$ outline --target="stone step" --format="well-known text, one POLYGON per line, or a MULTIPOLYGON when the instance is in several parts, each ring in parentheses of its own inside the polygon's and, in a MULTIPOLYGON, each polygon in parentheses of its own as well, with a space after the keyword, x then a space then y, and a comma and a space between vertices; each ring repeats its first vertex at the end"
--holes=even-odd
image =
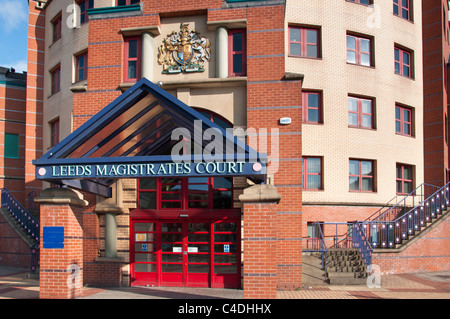
POLYGON ((343 273, 339 273, 329 272, 328 275, 330 284, 335 285, 365 285, 367 280, 367 275, 363 274, 343 273))

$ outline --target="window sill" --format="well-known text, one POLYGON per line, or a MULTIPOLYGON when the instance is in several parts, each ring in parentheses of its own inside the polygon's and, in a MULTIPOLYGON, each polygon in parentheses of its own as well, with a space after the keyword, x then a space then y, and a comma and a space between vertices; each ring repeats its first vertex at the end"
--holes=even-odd
POLYGON ((355 126, 348 125, 348 128, 355 129, 359 129, 369 131, 376 131, 376 128, 367 128, 363 127, 355 126))
POLYGON ((375 69, 375 66, 370 65, 370 66, 360 64, 356 63, 347 62, 346 61, 347 65, 352 65, 362 67, 369 69, 375 69))
POLYGON ((302 56, 292 55, 288 55, 289 58, 299 58, 311 60, 322 60, 322 57, 312 57, 302 56))
POLYGON ((356 193, 371 194, 377 194, 377 191, 371 191, 355 190, 349 190, 349 193, 356 193))
POLYGON ((367 5, 367 4, 353 2, 348 0, 345 1, 348 3, 359 5, 366 7, 370 7, 373 6, 373 3, 367 5))
POLYGON ((414 82, 415 78, 410 76, 406 76, 402 74, 394 72, 394 74, 404 78, 406 79, 413 80, 414 82))
POLYGON ((60 90, 58 91, 57 91, 53 93, 52 93, 46 98, 49 99, 53 97, 62 91, 60 90))
POLYGON ((321 122, 312 122, 302 121, 302 124, 305 124, 318 126, 322 126, 325 124, 321 122))
POLYGON ((410 23, 414 25, 414 21, 413 20, 404 18, 399 15, 396 15, 394 12, 393 15, 394 16, 402 20, 410 23))
POLYGON ((415 136, 411 135, 401 134, 403 133, 396 133, 398 132, 394 133, 398 136, 401 136, 409 138, 415 138, 415 136))
POLYGON ((70 88, 71 91, 75 93, 76 92, 83 92, 87 91, 87 80, 83 80, 73 83, 71 87, 70 88))

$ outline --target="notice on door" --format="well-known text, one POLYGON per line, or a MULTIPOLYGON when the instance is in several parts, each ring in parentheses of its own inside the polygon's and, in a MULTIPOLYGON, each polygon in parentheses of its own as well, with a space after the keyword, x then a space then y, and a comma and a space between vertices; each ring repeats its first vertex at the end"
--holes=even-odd
POLYGON ((147 234, 145 233, 136 233, 135 236, 135 241, 138 242, 143 242, 147 241, 147 234))

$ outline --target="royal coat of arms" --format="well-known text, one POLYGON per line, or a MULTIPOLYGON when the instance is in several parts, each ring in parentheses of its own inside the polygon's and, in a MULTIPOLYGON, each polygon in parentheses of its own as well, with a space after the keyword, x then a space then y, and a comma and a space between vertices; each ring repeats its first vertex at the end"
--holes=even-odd
POLYGON ((184 72, 203 72, 205 63, 210 60, 210 41, 206 38, 201 36, 197 30, 188 31, 189 24, 180 23, 180 32, 174 31, 166 36, 162 42, 158 49, 158 63, 164 67, 162 73, 170 74, 184 72))

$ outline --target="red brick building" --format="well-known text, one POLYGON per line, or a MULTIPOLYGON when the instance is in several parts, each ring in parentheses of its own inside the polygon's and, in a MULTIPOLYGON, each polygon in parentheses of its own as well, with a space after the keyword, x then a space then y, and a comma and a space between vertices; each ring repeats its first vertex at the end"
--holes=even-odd
POLYGON ((443 185, 449 181, 448 132, 448 96, 447 92, 448 88, 448 66, 450 50, 449 27, 449 10, 447 1, 422 1, 423 19, 423 44, 424 90, 424 136, 425 182, 435 185, 443 185))
POLYGON ((306 281, 303 259, 311 243, 323 242, 330 249, 338 242, 358 249, 368 264, 378 264, 385 273, 448 269, 447 199, 450 195, 444 187, 447 166, 446 147, 446 88, 442 79, 447 62, 448 2, 402 2, 342 1, 331 6, 306 0, 284 1, 207 0, 194 2, 163 0, 109 0, 29 1, 28 67, 25 117, 24 186, 22 198, 39 189, 40 219, 40 298, 71 298, 81 295, 83 285, 118 286, 142 285, 243 288, 246 298, 276 298, 276 290, 300 288, 306 281), (440 191, 417 206, 416 197, 406 195, 425 181, 440 191), (173 154, 194 156, 207 152, 211 156, 194 166, 177 166, 173 154), (218 149, 233 158, 226 168, 212 159, 218 149), (228 145, 211 143, 210 132, 233 132, 222 136, 228 145), (438 221, 419 233, 417 227, 437 213, 438 221), (325 236, 314 224, 321 221, 325 236), (423 43, 416 34, 423 28, 423 43), (251 161, 257 150, 258 162, 251 161))
POLYGON ((23 133, 25 129, 26 99, 26 73, 17 73, 12 69, 0 67, 0 99, 1 121, 1 143, 3 146, 1 152, 1 179, 0 177, 1 188, 7 187, 12 194, 22 202, 25 202, 23 178, 24 178, 24 162, 25 137, 23 133))
MULTIPOLYGON (((143 200, 154 192, 144 187, 145 179, 121 179, 110 186, 113 198, 107 199, 84 192, 84 198, 77 193, 65 194, 58 202, 54 200, 56 189, 41 192, 38 200, 41 205, 42 239, 40 273, 41 297, 72 297, 78 295, 78 290, 56 293, 51 285, 60 277, 60 285, 66 287, 68 262, 81 270, 80 277, 84 284, 117 285, 184 285, 214 287, 243 287, 248 298, 274 298, 276 289, 294 289, 301 286, 301 174, 295 167, 301 165, 301 120, 300 113, 302 76, 285 72, 284 17, 284 1, 240 3, 211 0, 193 3, 173 1, 118 1, 78 1, 79 11, 67 12, 66 8, 72 1, 30 1, 30 24, 36 34, 45 28, 42 36, 30 36, 29 83, 35 79, 38 90, 30 90, 29 94, 36 94, 28 106, 42 111, 43 117, 30 119, 30 123, 42 123, 43 145, 35 148, 34 159, 60 156, 59 145, 67 145, 63 139, 87 121, 112 105, 122 105, 119 99, 130 90, 150 90, 146 85, 134 88, 133 84, 145 77, 177 98, 175 104, 184 103, 195 108, 215 122, 247 133, 247 143, 254 137, 261 142, 261 153, 271 146, 279 161, 269 179, 273 185, 259 186, 243 191, 250 186, 245 177, 224 178, 220 177, 179 179, 157 178, 156 207, 143 200), (183 54, 172 55, 170 41, 179 36, 185 42, 188 36, 194 49, 184 54, 194 61, 183 65, 183 54), (51 249, 45 230, 73 230, 73 240, 63 236, 64 248, 51 249), (280 112, 293 122, 289 125, 280 125, 280 112), (226 210, 214 209, 223 200, 226 210), (55 213, 69 218, 53 219, 55 213), (31 48, 42 47, 43 55, 31 48), (272 256, 274 249, 279 253, 277 259, 272 256), (215 184, 223 183, 220 192, 215 184)), ((89 142, 108 137, 101 132, 79 146, 89 148, 89 142)), ((29 176, 28 187, 40 183, 29 176)), ((27 171, 35 171, 33 164, 28 162, 27 171)), ((125 132, 115 138, 127 138, 125 132)), ((158 94, 159 88, 150 94, 158 94)), ((43 189, 50 185, 44 182, 43 189)))

